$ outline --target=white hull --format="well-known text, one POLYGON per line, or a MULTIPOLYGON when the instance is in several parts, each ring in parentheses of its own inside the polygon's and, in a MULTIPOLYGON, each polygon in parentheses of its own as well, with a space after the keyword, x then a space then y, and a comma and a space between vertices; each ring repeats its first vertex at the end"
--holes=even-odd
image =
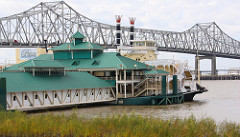
POLYGON ((13 92, 7 93, 7 110, 28 110, 43 109, 61 107, 75 105, 93 103, 107 102, 117 100, 115 99, 113 91, 109 88, 98 88, 94 89, 86 89, 70 90, 66 90, 54 91, 56 90, 48 91, 43 91, 23 92, 13 92))

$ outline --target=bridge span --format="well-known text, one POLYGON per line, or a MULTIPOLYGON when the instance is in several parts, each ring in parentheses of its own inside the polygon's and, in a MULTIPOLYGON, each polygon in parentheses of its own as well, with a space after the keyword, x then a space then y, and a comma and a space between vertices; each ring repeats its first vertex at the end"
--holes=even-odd
MULTIPOLYGON (((46 41, 49 46, 55 46, 62 43, 66 43, 74 32, 79 31, 86 36, 87 41, 105 46, 108 48, 112 48, 116 47, 116 26, 102 23, 93 20, 81 14, 63 1, 57 2, 42 2, 35 6, 23 12, 0 18, 0 48, 10 48, 33 47, 44 47, 46 41)), ((198 50, 199 55, 203 55, 212 59, 213 69, 216 65, 215 58, 220 57, 236 59, 240 59, 240 42, 232 38, 228 35, 214 22, 208 23, 199 23, 187 30, 182 32, 167 31, 141 28, 135 28, 134 34, 134 38, 140 40, 147 39, 156 41, 157 50, 162 51, 178 52, 185 53, 196 54, 198 50)), ((120 31, 121 37, 121 44, 125 45, 129 45, 130 41, 130 27, 123 26, 120 31)), ((216 68, 212 73, 216 75, 216 68)))

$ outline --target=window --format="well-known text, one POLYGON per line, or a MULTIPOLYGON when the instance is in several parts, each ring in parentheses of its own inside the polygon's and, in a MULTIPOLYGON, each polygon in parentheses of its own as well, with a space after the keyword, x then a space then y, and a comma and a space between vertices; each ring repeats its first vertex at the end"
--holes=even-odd
POLYGON ((80 64, 80 61, 74 61, 72 64, 72 66, 76 66, 80 64))
POLYGON ((105 76, 111 76, 110 72, 105 72, 105 76))
POLYGON ((48 97, 46 93, 45 95, 45 99, 49 98, 48 97))
POLYGON ((24 98, 25 98, 26 101, 27 99, 27 95, 26 94, 24 98))
POLYGON ((35 99, 38 99, 38 95, 35 95, 35 99))
POLYGON ((13 96, 13 101, 16 101, 16 96, 13 96))

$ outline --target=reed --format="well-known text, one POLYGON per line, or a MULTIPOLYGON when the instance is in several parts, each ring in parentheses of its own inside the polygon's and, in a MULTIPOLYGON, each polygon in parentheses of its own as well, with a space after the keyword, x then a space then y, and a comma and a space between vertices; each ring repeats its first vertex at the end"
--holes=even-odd
POLYGON ((12 112, 0 111, 0 136, 55 136, 59 137, 72 136, 96 136, 122 137, 129 136, 133 137, 146 136, 156 137, 163 136, 179 136, 183 137, 196 136, 200 137, 205 136, 217 137, 220 136, 240 136, 240 125, 236 123, 224 121, 217 126, 216 122, 210 118, 203 118, 199 120, 192 116, 182 119, 174 119, 174 118, 166 120, 156 118, 148 117, 143 117, 139 115, 133 114, 111 115, 104 117, 99 116, 93 118, 81 117, 74 113, 69 116, 48 114, 30 115, 18 111, 12 112))

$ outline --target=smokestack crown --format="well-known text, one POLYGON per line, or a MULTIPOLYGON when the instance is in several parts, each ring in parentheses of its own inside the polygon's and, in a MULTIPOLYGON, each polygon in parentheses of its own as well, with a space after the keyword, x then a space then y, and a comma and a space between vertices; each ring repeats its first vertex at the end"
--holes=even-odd
POLYGON ((130 25, 134 25, 136 18, 133 17, 129 17, 130 25))
POLYGON ((121 21, 122 15, 117 15, 115 16, 116 20, 116 23, 120 23, 121 21))

